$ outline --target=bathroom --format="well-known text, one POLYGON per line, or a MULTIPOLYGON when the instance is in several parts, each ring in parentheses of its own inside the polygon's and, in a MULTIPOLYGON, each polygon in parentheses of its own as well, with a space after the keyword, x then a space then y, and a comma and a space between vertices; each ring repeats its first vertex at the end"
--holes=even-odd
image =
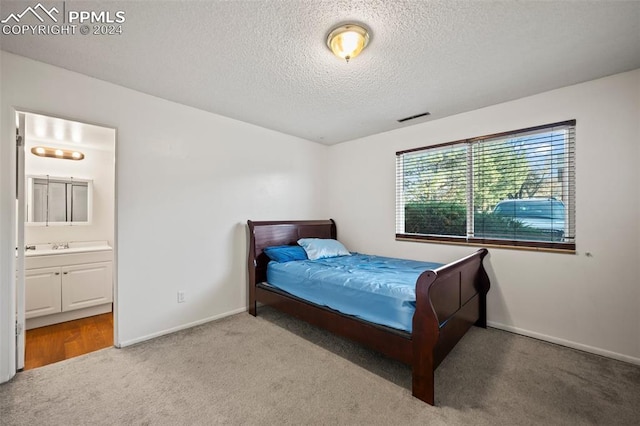
MULTIPOLYGON (((18 189, 18 219, 24 226, 18 226, 18 232, 23 232, 24 250, 24 262, 18 262, 18 274, 24 277, 23 307, 26 320, 24 369, 30 369, 113 345, 114 243, 115 209, 115 129, 37 114, 20 112, 17 117, 18 127, 22 133, 24 141, 18 155, 23 157, 23 187, 18 189)), ((21 298, 18 290, 18 306, 21 298)))

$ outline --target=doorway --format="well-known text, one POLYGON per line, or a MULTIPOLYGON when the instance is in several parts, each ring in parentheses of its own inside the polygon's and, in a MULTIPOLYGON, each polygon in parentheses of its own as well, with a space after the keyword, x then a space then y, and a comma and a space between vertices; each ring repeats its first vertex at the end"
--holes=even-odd
POLYGON ((17 169, 17 247, 24 249, 18 250, 17 269, 17 319, 25 331, 17 342, 17 369, 34 368, 114 345, 115 259, 115 170, 116 132, 113 128, 40 114, 18 111, 16 120, 23 137, 22 143, 18 143, 17 169))

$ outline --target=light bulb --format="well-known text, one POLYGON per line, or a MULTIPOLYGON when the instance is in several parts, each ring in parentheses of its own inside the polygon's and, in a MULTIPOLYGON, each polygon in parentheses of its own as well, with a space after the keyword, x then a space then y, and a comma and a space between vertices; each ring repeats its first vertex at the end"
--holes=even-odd
POLYGON ((327 44, 331 51, 338 57, 347 61, 355 57, 367 46, 369 39, 369 34, 367 30, 360 26, 352 24, 348 24, 334 29, 328 36, 327 40, 327 44))

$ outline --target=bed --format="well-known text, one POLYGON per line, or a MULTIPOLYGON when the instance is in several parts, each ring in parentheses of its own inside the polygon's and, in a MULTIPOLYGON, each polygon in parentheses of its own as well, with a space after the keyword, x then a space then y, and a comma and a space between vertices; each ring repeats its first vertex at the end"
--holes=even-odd
POLYGON ((334 220, 300 221, 254 221, 248 220, 249 234, 248 272, 249 280, 249 313, 256 317, 258 304, 268 305, 311 324, 352 340, 412 367, 412 395, 429 404, 434 405, 434 372, 437 367, 472 325, 486 328, 486 297, 490 284, 482 262, 488 251, 484 249, 448 264, 421 272, 416 280, 414 311, 408 330, 383 325, 335 310, 293 295, 270 284, 267 280, 267 272, 270 260, 264 252, 264 248, 282 245, 295 245, 300 238, 337 239, 337 230, 334 220))

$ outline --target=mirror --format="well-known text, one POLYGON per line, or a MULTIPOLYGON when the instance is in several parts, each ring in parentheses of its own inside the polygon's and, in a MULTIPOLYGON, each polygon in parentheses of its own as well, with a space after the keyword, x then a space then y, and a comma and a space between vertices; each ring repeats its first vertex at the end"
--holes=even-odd
POLYGON ((27 176, 26 216, 28 225, 37 226, 66 225, 86 225, 91 223, 92 203, 92 192, 93 188, 91 180, 68 177, 36 176, 27 176))

